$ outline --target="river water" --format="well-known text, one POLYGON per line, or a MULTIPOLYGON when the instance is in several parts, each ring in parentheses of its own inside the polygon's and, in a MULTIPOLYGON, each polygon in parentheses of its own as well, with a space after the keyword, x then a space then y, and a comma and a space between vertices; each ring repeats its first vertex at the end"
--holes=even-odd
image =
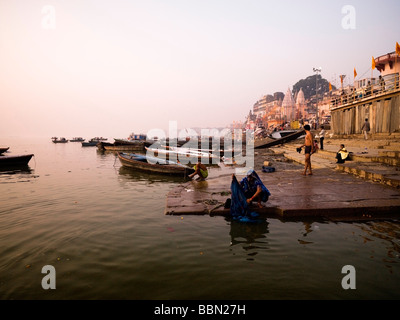
POLYGON ((261 224, 249 225, 233 222, 223 217, 195 216, 164 216, 166 193, 183 180, 137 173, 122 167, 112 153, 101 153, 94 147, 82 147, 80 143, 54 144, 50 138, 28 138, 4 137, 0 142, 1 146, 10 146, 10 154, 35 153, 29 164, 29 171, 0 171, 0 299, 168 299, 241 299, 400 299, 400 221, 341 223, 319 220, 284 221, 269 218, 261 224), (47 275, 41 271, 47 265, 54 266, 56 289, 43 290, 42 279, 47 275), (349 275, 342 273, 342 268, 348 265, 354 266, 353 278, 347 283, 354 283, 357 288, 345 290, 341 281, 349 275))

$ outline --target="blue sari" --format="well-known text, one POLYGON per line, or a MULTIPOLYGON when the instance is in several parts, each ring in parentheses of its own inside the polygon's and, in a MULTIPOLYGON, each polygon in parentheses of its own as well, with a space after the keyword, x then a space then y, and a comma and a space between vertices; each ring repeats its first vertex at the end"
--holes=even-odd
MULTIPOLYGON (((245 192, 245 187, 242 187, 242 182, 246 179, 246 181, 243 185, 246 185, 246 188, 248 188, 250 184, 248 182, 247 178, 244 178, 240 184, 234 175, 231 185, 231 205, 230 210, 232 218, 237 221, 245 223, 257 223, 264 220, 258 219, 259 215, 254 212, 249 212, 249 205, 247 202, 247 198, 245 192)), ((267 194, 267 201, 270 194, 267 188, 264 186, 266 190, 267 194)), ((258 176, 254 171, 254 174, 258 177, 258 176)), ((258 179, 261 183, 263 185, 260 179, 258 179)), ((263 197, 264 200, 264 194, 263 197)))
POLYGON ((257 173, 253 170, 251 170, 248 174, 248 176, 243 179, 240 183, 241 186, 247 198, 251 198, 257 191, 258 187, 261 187, 262 190, 261 199, 262 202, 267 202, 271 194, 270 192, 265 186, 259 177, 257 173), (254 179, 251 181, 247 178, 250 176, 254 179))

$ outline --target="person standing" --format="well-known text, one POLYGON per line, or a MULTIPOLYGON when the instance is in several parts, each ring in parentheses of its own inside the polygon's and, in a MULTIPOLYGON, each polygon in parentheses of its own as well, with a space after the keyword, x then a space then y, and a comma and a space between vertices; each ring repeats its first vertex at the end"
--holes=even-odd
POLYGON ((384 92, 385 90, 385 81, 381 75, 379 77, 379 83, 381 88, 381 92, 384 92))
POLYGON ((363 131, 365 140, 368 140, 368 134, 370 131, 370 124, 368 120, 369 119, 365 119, 365 121, 361 129, 363 131))
POLYGON ((303 146, 300 148, 305 147, 305 169, 303 175, 307 175, 307 171, 309 171, 308 175, 313 175, 312 171, 311 160, 311 156, 314 152, 314 145, 313 140, 314 142, 313 136, 311 132, 311 128, 310 125, 306 125, 305 124, 304 129, 306 131, 305 142, 303 146))
POLYGON ((326 132, 325 133, 324 126, 321 126, 321 130, 319 134, 320 142, 320 150, 324 150, 324 140, 326 132))

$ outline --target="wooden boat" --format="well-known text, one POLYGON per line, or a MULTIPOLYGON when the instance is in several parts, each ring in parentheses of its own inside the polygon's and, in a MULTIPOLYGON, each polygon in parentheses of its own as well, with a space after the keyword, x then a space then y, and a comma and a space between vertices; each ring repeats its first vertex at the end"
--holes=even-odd
POLYGON ((87 142, 82 142, 82 147, 98 146, 96 145, 101 141, 92 139, 87 142))
POLYGON ((9 149, 9 147, 0 147, 0 154, 7 152, 9 149))
POLYGON ((271 133, 270 137, 273 139, 280 139, 288 136, 292 134, 297 132, 297 130, 283 130, 279 131, 275 131, 271 133))
POLYGON ((54 143, 66 143, 69 141, 63 137, 59 138, 55 137, 52 137, 53 144, 54 143))
POLYGON ((70 138, 70 142, 82 142, 86 140, 81 137, 75 137, 71 139, 70 138))
POLYGON ((136 170, 153 173, 186 177, 191 174, 194 173, 194 169, 184 165, 170 161, 166 160, 162 160, 155 158, 145 156, 147 155, 132 154, 122 153, 118 153, 118 157, 122 165, 136 170), (159 163, 152 164, 151 162, 159 161, 159 163))
POLYGON ((140 142, 138 141, 135 143, 131 143, 121 144, 116 142, 114 143, 109 143, 101 141, 97 144, 97 146, 99 150, 112 151, 143 151, 145 150, 145 146, 144 142, 140 142))
POLYGON ((146 150, 153 153, 156 157, 159 155, 165 155, 165 159, 169 159, 172 154, 175 159, 179 159, 183 160, 184 158, 189 159, 193 161, 200 161, 205 160, 210 162, 214 161, 220 161, 220 157, 208 152, 203 152, 188 148, 184 148, 166 147, 166 149, 154 149, 145 147, 146 150))
POLYGON ((291 141, 295 140, 299 138, 305 134, 305 131, 303 130, 299 130, 294 132, 279 139, 278 139, 271 141, 266 142, 262 142, 259 144, 255 145, 255 149, 263 149, 268 148, 279 145, 282 145, 291 141))
POLYGON ((0 167, 4 168, 5 167, 9 167, 26 166, 34 155, 33 154, 29 154, 27 155, 12 155, 8 156, 0 155, 0 167))

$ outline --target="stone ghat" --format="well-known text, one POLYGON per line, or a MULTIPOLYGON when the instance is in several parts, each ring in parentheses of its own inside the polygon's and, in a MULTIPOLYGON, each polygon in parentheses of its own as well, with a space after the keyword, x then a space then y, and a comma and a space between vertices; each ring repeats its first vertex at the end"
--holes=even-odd
MULTIPOLYGON (((355 177, 346 173, 326 168, 313 169, 314 176, 303 176, 301 165, 298 169, 278 170, 273 173, 264 173, 256 167, 259 176, 270 191, 272 195, 263 209, 253 208, 252 210, 266 217, 277 217, 285 219, 319 217, 334 220, 372 220, 398 218, 400 214, 400 191, 394 188, 355 177)), ((190 181, 173 189, 167 194, 166 201, 165 214, 182 216, 189 215, 229 216, 230 210, 224 208, 225 201, 230 197, 231 174, 222 176, 213 177, 203 182, 190 181)), ((243 177, 238 176, 239 180, 243 177)))

